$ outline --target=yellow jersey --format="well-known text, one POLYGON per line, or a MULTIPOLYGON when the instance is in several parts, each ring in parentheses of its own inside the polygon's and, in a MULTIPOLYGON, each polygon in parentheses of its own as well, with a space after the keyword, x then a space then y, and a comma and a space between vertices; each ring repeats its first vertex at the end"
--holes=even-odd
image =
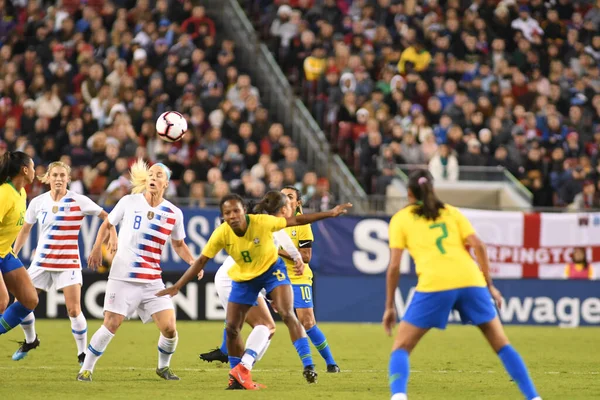
POLYGON ((212 234, 202 252, 205 257, 214 258, 222 248, 234 259, 235 263, 227 273, 234 281, 241 282, 251 280, 265 273, 279 258, 277 249, 274 244, 273 233, 285 228, 287 224, 286 219, 267 215, 246 215, 247 223, 247 229, 243 237, 237 236, 230 226, 226 223, 221 224, 212 234))
POLYGON ((431 61, 431 55, 428 51, 424 50, 418 53, 414 47, 410 46, 402 52, 401 57, 397 65, 398 70, 401 74, 405 73, 405 64, 409 62, 413 63, 415 71, 421 72, 427 69, 431 61))
POLYGON ((433 292, 468 287, 485 287, 486 283, 482 271, 466 249, 464 243, 466 238, 476 232, 469 221, 457 208, 447 205, 440 212, 440 216, 434 221, 428 220, 412 213, 416 206, 410 205, 395 214, 390 221, 389 230, 389 247, 396 249, 407 249, 415 261, 418 280, 416 290, 423 292, 433 292))
POLYGON ((24 223, 24 219, 26 210, 26 201, 27 195, 24 188, 19 192, 10 181, 0 185, 0 257, 4 257, 8 254, 13 252, 12 246, 24 223))
POLYGON ((303 66, 304 68, 305 76, 307 81, 316 81, 321 77, 325 70, 327 63, 328 62, 324 59, 317 58, 311 55, 305 59, 303 66))
MULTIPOLYGON (((314 237, 310 225, 302 225, 285 228, 285 231, 291 239, 295 246, 299 249, 311 247, 314 240, 314 237)), ((283 258, 285 262, 288 272, 288 274, 292 284, 305 284, 312 285, 313 274, 308 264, 305 264, 304 273, 299 276, 294 274, 293 270, 295 262, 286 258, 283 258)))

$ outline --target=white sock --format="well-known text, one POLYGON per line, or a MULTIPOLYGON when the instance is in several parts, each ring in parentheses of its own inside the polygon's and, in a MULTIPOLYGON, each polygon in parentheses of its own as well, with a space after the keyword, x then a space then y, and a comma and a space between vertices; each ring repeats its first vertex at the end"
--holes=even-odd
POLYGON ((77 347, 77 355, 84 353, 86 348, 87 342, 87 322, 82 312, 78 316, 74 318, 70 317, 72 331, 77 347))
POLYGON ((173 338, 166 338, 161 334, 159 338, 158 345, 158 370, 170 366, 170 361, 176 349, 178 341, 178 334, 173 338))
POLYGON ((392 396, 391 400, 407 400, 407 395, 403 393, 397 393, 392 396))
POLYGON ((30 312, 21 323, 21 326, 25 334, 25 339, 26 343, 30 343, 34 342, 36 338, 35 323, 35 317, 33 312, 30 312))
POLYGON ((269 328, 263 325, 259 325, 254 327, 247 339, 246 343, 245 352, 241 360, 242 365, 251 371, 253 365, 259 354, 263 349, 266 345, 269 339, 270 333, 269 328))
POLYGON ((91 338, 90 343, 85 352, 86 355, 84 363, 80 370, 80 373, 84 371, 93 371, 96 363, 100 357, 106 349, 108 345, 114 336, 103 324, 95 333, 91 338))
POLYGON ((271 339, 268 339, 268 340, 263 348, 258 354, 256 361, 260 361, 263 357, 265 354, 271 343, 271 339))

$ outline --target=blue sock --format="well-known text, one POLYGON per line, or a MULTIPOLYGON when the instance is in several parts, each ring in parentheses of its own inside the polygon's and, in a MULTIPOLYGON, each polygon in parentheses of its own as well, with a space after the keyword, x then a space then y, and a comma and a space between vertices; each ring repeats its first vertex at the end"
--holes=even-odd
POLYGON ((20 324, 23 320, 28 315, 33 311, 23 306, 21 303, 17 301, 12 304, 6 309, 4 313, 0 318, 0 335, 5 333, 9 331, 20 324))
POLYGON ((310 346, 307 338, 303 337, 293 342, 294 347, 295 347, 297 352, 300 357, 304 367, 314 365, 310 349, 310 346))
POLYGON ((325 336, 321 330, 316 325, 306 331, 306 332, 311 341, 326 362, 327 365, 332 365, 336 364, 325 336))
POLYGON ((236 367, 241 361, 241 359, 242 358, 238 357, 229 356, 228 358, 229 360, 231 370, 232 369, 236 367))
POLYGON ((226 330, 224 327, 223 331, 223 335, 222 342, 220 348, 221 352, 225 354, 229 354, 228 353, 226 342, 226 330))
POLYGON ((407 393, 407 385, 410 371, 409 366, 409 353, 403 349, 399 349, 392 352, 389 364, 389 382, 392 394, 393 395, 400 393, 405 394, 407 393))
POLYGON ((529 400, 539 396, 530 377, 526 366, 518 352, 509 344, 503 347, 497 354, 503 363, 506 370, 514 381, 517 383, 520 390, 525 397, 529 400))

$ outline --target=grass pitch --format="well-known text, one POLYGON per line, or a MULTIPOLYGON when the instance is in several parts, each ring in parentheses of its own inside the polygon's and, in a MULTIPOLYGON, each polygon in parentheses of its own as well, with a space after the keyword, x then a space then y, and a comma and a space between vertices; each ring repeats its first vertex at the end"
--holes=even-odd
MULTIPOLYGON (((255 368, 253 375, 255 380, 268 386, 266 390, 245 393, 225 391, 228 369, 225 365, 207 364, 198 359, 198 354, 215 347, 220 341, 223 324, 213 322, 180 322, 178 326, 180 341, 171 366, 182 380, 178 382, 165 382, 155 375, 158 333, 154 325, 133 321, 125 322, 98 363, 91 384, 75 381, 79 368, 69 322, 64 320, 37 320, 36 326, 42 345, 22 361, 14 362, 10 358, 23 336, 20 327, 0 338, 0 399, 206 399, 254 398, 269 399, 389 399, 387 367, 392 338, 387 338, 380 326, 360 324, 321 324, 343 373, 326 375, 324 361, 312 348, 319 375, 319 384, 309 385, 303 380, 301 364, 290 342, 285 327, 281 325, 266 356, 255 368)), ((411 357, 411 377, 409 383, 410 399, 521 399, 518 389, 505 373, 500 362, 488 347, 478 330, 472 327, 452 326, 444 332, 433 331, 421 342, 411 357)), ((600 328, 565 329, 546 327, 507 327, 508 333, 514 345, 521 353, 544 400, 561 399, 600 399, 600 328)), ((89 321, 88 340, 100 325, 100 321, 89 321)), ((244 336, 250 331, 245 327, 244 336)))

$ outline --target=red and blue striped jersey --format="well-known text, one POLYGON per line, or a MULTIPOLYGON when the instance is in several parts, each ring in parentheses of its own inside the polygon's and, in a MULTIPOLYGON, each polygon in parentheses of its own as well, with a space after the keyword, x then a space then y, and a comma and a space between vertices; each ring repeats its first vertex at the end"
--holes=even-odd
POLYGON ((183 221, 183 215, 181 210, 165 199, 158 207, 151 207, 142 194, 132 194, 122 198, 109 215, 108 219, 111 224, 117 226, 120 222, 118 249, 112 262, 109 278, 117 280, 136 282, 150 282, 161 279, 160 259, 168 239, 182 240, 186 237, 183 221))
POLYGON ((37 267, 53 271, 61 271, 81 268, 78 241, 80 229, 85 215, 93 215, 97 216, 102 212, 102 208, 85 196, 67 190, 66 195, 58 201, 53 201, 49 191, 36 197, 31 202, 25 214, 25 222, 32 224, 38 222, 40 231, 37 247, 31 265, 37 267))

